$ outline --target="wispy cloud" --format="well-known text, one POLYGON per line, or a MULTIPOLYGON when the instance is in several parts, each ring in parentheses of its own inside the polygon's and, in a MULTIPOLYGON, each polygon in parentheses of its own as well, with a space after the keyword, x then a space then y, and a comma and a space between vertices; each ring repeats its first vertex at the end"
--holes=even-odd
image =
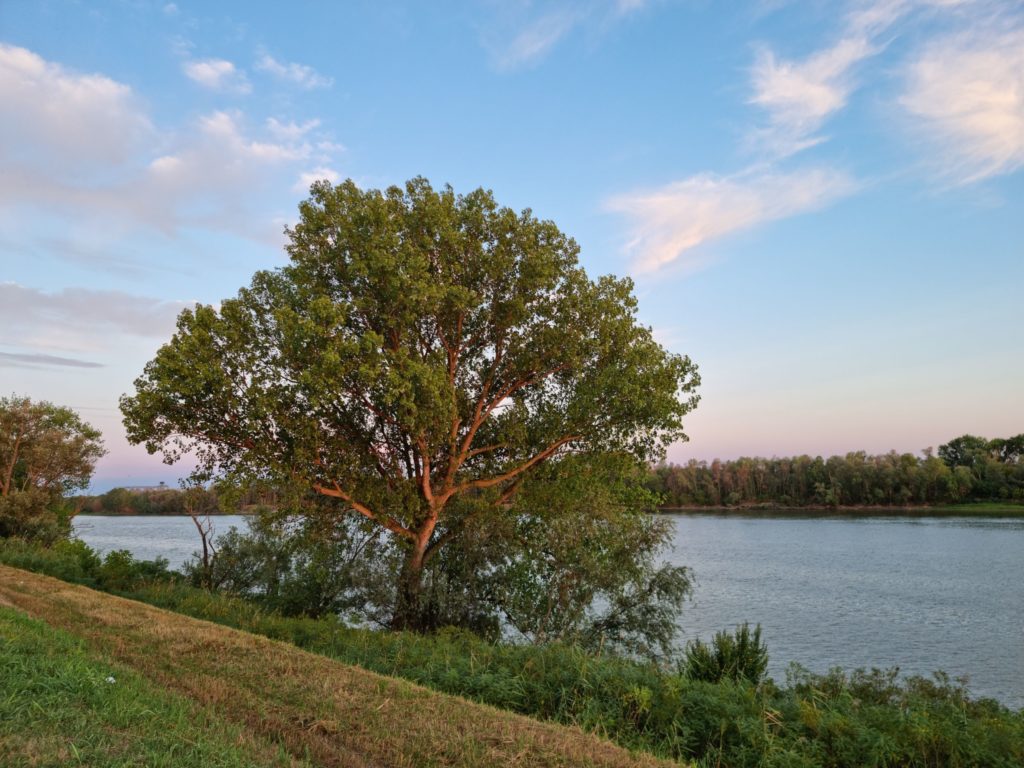
POLYGON ((934 41, 912 62, 901 103, 933 146, 932 161, 942 175, 956 183, 968 184, 1024 167, 1024 21, 1001 18, 988 20, 965 32, 934 41))
POLYGON ((333 83, 333 79, 320 74, 312 67, 294 62, 282 62, 265 53, 260 56, 255 65, 256 70, 266 72, 278 79, 289 82, 305 90, 330 87, 333 83))
POLYGON ((769 117, 769 126, 755 130, 754 141, 775 156, 784 157, 819 143, 823 139, 817 133, 828 118, 845 107, 854 85, 851 73, 852 66, 879 50, 863 36, 842 39, 837 45, 819 52, 800 62, 780 61, 771 50, 762 50, 752 71, 754 93, 751 102, 765 109, 769 117))
POLYGON ((576 0, 555 0, 537 7, 529 2, 497 4, 500 10, 490 24, 482 38, 483 45, 489 51, 493 67, 502 73, 526 69, 536 66, 560 44, 574 33, 584 29, 601 35, 613 26, 635 16, 652 4, 651 0, 593 0, 587 3, 576 0))
POLYGON ((267 119, 266 124, 269 131, 276 139, 287 141, 298 141, 320 126, 320 120, 316 119, 308 120, 302 123, 298 123, 294 121, 280 121, 272 117, 267 119))
POLYGON ((615 9, 618 14, 629 14, 641 10, 650 4, 650 0, 615 0, 615 9))
POLYGON ((535 20, 519 31, 511 41, 495 54, 495 64, 498 69, 504 71, 518 69, 536 64, 582 20, 583 16, 575 9, 564 9, 550 12, 535 20))
POLYGON ((244 71, 238 70, 232 62, 221 59, 207 59, 195 61, 186 61, 183 65, 183 70, 187 77, 205 88, 217 91, 247 94, 251 92, 252 88, 244 71))
POLYGON ((951 9, 971 4, 976 0, 863 0, 853 3, 843 20, 841 32, 836 42, 799 60, 786 60, 767 48, 761 48, 751 72, 753 95, 749 101, 765 110, 769 123, 752 130, 751 143, 774 157, 783 158, 820 143, 826 138, 819 133, 826 121, 846 107, 853 91, 857 88, 856 71, 857 65, 883 51, 888 41, 884 37, 899 22, 913 12, 922 9, 951 9))
POLYGON ((34 368, 45 367, 99 368, 105 367, 100 363, 52 355, 36 353, 14 353, 0 352, 0 367, 34 368))
POLYGON ((8 282, 0 284, 0 343, 10 347, 87 352, 104 349, 111 335, 151 338, 166 338, 173 331, 176 317, 189 303, 163 300, 116 291, 75 288, 49 292, 8 282))
POLYGON ((692 251, 706 242, 767 222, 819 209, 856 190, 858 184, 846 174, 825 167, 784 173, 767 170, 753 170, 730 177, 701 174, 651 190, 615 197, 608 202, 609 210, 627 215, 632 222, 634 236, 627 247, 639 272, 649 272, 681 260, 695 266, 699 261, 692 251))
MULTIPOLYGON (((899 23, 921 9, 947 13, 960 7, 1000 0, 855 0, 846 6, 835 41, 800 59, 785 59, 769 48, 762 47, 751 70, 752 103, 762 109, 768 119, 750 132, 747 143, 753 146, 757 162, 744 172, 732 175, 701 173, 650 191, 613 197, 607 207, 630 218, 633 235, 627 247, 637 271, 651 271, 680 260, 693 268, 701 262, 701 245, 739 230, 819 209, 855 192, 861 186, 849 173, 822 166, 810 169, 782 170, 792 156, 826 140, 822 132, 827 122, 846 107, 858 85, 858 65, 885 50, 899 23)), ((970 137, 957 151, 985 174, 1021 165, 1020 111, 1021 41, 1008 35, 999 45, 998 66, 975 57, 969 48, 957 63, 951 55, 940 67, 940 52, 920 62, 919 75, 903 103, 933 125, 933 133, 946 143, 970 137), (942 91, 950 86, 954 99, 943 101, 942 91), (976 87, 985 79, 982 96, 976 87), (981 74, 988 69, 989 81, 981 74)))

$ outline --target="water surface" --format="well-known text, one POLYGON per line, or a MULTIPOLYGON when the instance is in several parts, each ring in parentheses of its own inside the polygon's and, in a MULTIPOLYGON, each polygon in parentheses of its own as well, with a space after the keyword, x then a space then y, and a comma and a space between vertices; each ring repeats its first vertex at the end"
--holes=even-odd
MULTIPOLYGON (((167 558, 170 568, 177 569, 201 549, 201 541, 193 521, 188 516, 115 516, 81 515, 73 519, 73 534, 95 549, 104 552, 120 549, 129 550, 138 559, 167 558)), ((214 537, 226 533, 233 526, 246 531, 248 517, 239 515, 212 516, 214 537)))
POLYGON ((789 661, 797 661, 817 673, 833 667, 899 667, 902 672, 928 675, 939 668, 953 676, 968 675, 973 694, 991 696, 1017 708, 1024 706, 1024 520, 987 518, 861 517, 751 517, 709 514, 672 516, 675 524, 673 562, 692 567, 697 583, 694 598, 679 620, 687 638, 709 638, 715 631, 746 621, 761 624, 771 657, 770 674, 781 681, 789 661))
MULTIPOLYGON (((683 639, 708 638, 716 631, 745 621, 761 624, 771 657, 769 673, 781 682, 790 661, 796 661, 817 673, 833 667, 899 667, 903 673, 929 674, 940 668, 953 676, 968 675, 973 694, 994 697, 1015 708, 1024 707, 1024 519, 925 517, 754 517, 714 514, 673 514, 675 547, 667 559, 692 568, 696 579, 695 595, 680 617, 683 639)), ((177 568, 200 547, 199 536, 188 517, 115 517, 83 516, 75 519, 75 533, 98 550, 127 549, 140 558, 166 557, 177 568)), ((215 533, 224 533, 232 526, 245 527, 245 516, 214 517, 215 533)))

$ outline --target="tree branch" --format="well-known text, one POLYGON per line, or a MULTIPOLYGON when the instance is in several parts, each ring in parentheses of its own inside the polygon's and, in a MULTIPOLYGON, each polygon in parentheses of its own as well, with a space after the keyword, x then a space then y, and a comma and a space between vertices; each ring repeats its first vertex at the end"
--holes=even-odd
POLYGON ((449 495, 455 495, 473 489, 481 489, 495 486, 515 478, 527 470, 548 458, 564 445, 582 438, 582 435, 571 435, 559 439, 531 458, 518 466, 500 475, 488 478, 483 478, 467 482, 455 487, 449 495))
POLYGON ((341 499, 350 505, 353 510, 378 523, 394 533, 408 539, 415 540, 416 536, 412 531, 403 526, 394 518, 389 515, 379 515, 361 503, 356 501, 348 494, 341 489, 335 481, 332 488, 317 483, 313 483, 313 489, 322 495, 341 499))

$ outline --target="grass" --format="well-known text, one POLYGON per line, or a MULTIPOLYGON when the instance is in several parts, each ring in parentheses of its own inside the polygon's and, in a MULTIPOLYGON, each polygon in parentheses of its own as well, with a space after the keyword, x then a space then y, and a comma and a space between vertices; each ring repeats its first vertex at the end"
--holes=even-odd
POLYGON ((85 642, 83 646, 34 622, 3 615, 29 629, 5 639, 4 705, 17 715, 4 742, 6 765, 73 765, 86 746, 97 751, 84 765, 192 765, 184 760, 151 761, 145 756, 180 743, 182 732, 163 723, 195 723, 211 732, 206 765, 269 765, 280 759, 323 766, 607 766, 668 766, 652 757, 634 754, 580 730, 543 723, 350 666, 288 645, 25 571, 0 566, 0 601, 85 642), (47 656, 46 644, 76 651, 55 655, 67 661, 68 684, 80 697, 61 692, 58 671, 64 662, 47 656), (141 752, 120 758, 115 751, 121 743, 135 744, 141 752), (61 734, 99 731, 79 745, 61 734), (216 752, 234 739, 240 740, 238 763, 230 752, 216 752), (278 751, 259 760, 246 758, 244 746, 258 756, 270 746, 278 751), (98 685, 110 675, 125 682, 123 687, 98 685), (32 633, 50 640, 34 643, 32 633))
POLYGON ((101 660, 87 650, 80 640, 0 605, 0 764, 13 768, 33 766, 138 766, 188 768, 270 766, 307 766, 307 761, 294 759, 271 742, 257 738, 188 699, 161 689, 125 666, 101 660))

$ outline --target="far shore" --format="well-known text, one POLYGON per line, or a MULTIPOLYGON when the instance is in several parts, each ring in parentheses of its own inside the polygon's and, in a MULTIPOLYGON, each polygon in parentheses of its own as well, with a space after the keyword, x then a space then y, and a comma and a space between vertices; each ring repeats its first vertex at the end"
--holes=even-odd
POLYGON ((658 513, 677 514, 730 514, 748 516, 782 516, 789 517, 805 515, 813 516, 881 516, 934 517, 956 517, 967 516, 990 517, 1024 517, 1024 503, 1004 502, 973 502, 962 504, 895 506, 846 505, 834 506, 819 505, 794 507, 771 503, 725 506, 662 506, 658 508, 658 513))
MULTIPOLYGON (((918 517, 1024 517, 1024 503, 1002 502, 975 502, 956 505, 871 506, 861 505, 826 506, 822 505, 795 507, 769 503, 750 505, 718 506, 661 506, 656 509, 658 514, 707 514, 776 517, 819 516, 895 516, 918 517)), ((84 510, 74 516, 83 517, 188 517, 184 514, 142 514, 135 512, 93 512, 84 510)), ((250 516, 256 513, 250 509, 231 512, 211 512, 211 517, 232 516, 250 516)))

